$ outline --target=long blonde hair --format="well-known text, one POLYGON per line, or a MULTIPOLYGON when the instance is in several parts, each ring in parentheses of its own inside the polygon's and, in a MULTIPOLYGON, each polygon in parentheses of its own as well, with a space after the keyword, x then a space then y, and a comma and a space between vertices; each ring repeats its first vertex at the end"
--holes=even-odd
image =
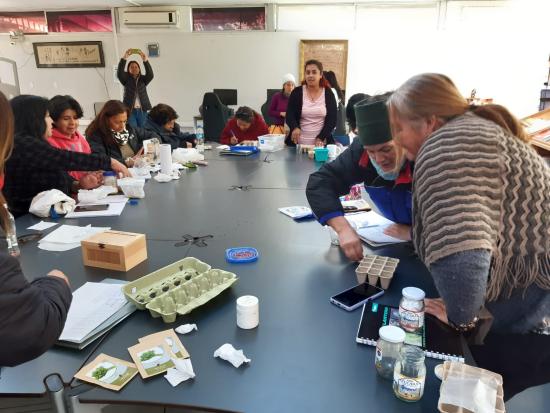
POLYGON ((503 106, 495 104, 480 106, 469 105, 450 78, 444 75, 435 73, 424 73, 413 77, 408 80, 393 93, 388 100, 390 120, 398 116, 413 121, 435 116, 445 122, 468 111, 472 111, 476 115, 492 121, 524 142, 528 143, 529 139, 520 122, 503 106))
MULTIPOLYGON (((7 99, 1 91, 0 94, 0 174, 4 174, 5 163, 11 154, 13 146, 14 124, 14 120, 11 107, 7 99)), ((0 190, 0 225, 5 231, 8 222, 7 210, 4 208, 5 200, 0 190)))

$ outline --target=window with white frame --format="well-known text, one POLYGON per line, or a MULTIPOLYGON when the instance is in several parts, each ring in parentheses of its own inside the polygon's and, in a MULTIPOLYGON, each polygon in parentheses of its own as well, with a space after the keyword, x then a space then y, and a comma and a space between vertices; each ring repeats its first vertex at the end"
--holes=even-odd
POLYGON ((279 31, 323 31, 350 30, 354 30, 355 14, 355 6, 350 4, 344 5, 278 5, 277 10, 277 20, 276 29, 279 31))

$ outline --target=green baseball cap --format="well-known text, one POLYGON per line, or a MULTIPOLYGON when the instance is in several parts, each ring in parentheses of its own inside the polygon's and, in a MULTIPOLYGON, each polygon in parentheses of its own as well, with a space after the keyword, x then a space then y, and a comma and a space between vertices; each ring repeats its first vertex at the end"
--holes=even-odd
POLYGON ((385 143, 392 140, 388 111, 386 104, 386 99, 374 101, 364 100, 357 103, 354 108, 355 110, 358 133, 359 138, 363 145, 375 145, 385 143))

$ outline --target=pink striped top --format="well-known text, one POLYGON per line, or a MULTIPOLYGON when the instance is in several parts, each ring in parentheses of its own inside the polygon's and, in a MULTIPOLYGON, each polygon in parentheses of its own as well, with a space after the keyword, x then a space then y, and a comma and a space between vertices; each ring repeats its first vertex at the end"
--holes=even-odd
POLYGON ((321 94, 315 101, 311 100, 306 91, 306 86, 304 86, 301 119, 300 124, 301 133, 298 144, 313 145, 324 125, 326 115, 325 94, 323 88, 321 94))

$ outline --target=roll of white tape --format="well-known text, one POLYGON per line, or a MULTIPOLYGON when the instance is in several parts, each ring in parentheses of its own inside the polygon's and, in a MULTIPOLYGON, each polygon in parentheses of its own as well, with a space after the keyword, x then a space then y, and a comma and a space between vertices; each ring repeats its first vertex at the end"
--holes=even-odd
POLYGON ((245 329, 252 329, 258 326, 259 322, 259 301, 257 297, 248 295, 240 297, 236 300, 236 316, 237 324, 240 328, 245 329))
POLYGON ((161 173, 171 176, 172 174, 172 154, 171 145, 167 144, 161 144, 160 147, 160 159, 161 173))

